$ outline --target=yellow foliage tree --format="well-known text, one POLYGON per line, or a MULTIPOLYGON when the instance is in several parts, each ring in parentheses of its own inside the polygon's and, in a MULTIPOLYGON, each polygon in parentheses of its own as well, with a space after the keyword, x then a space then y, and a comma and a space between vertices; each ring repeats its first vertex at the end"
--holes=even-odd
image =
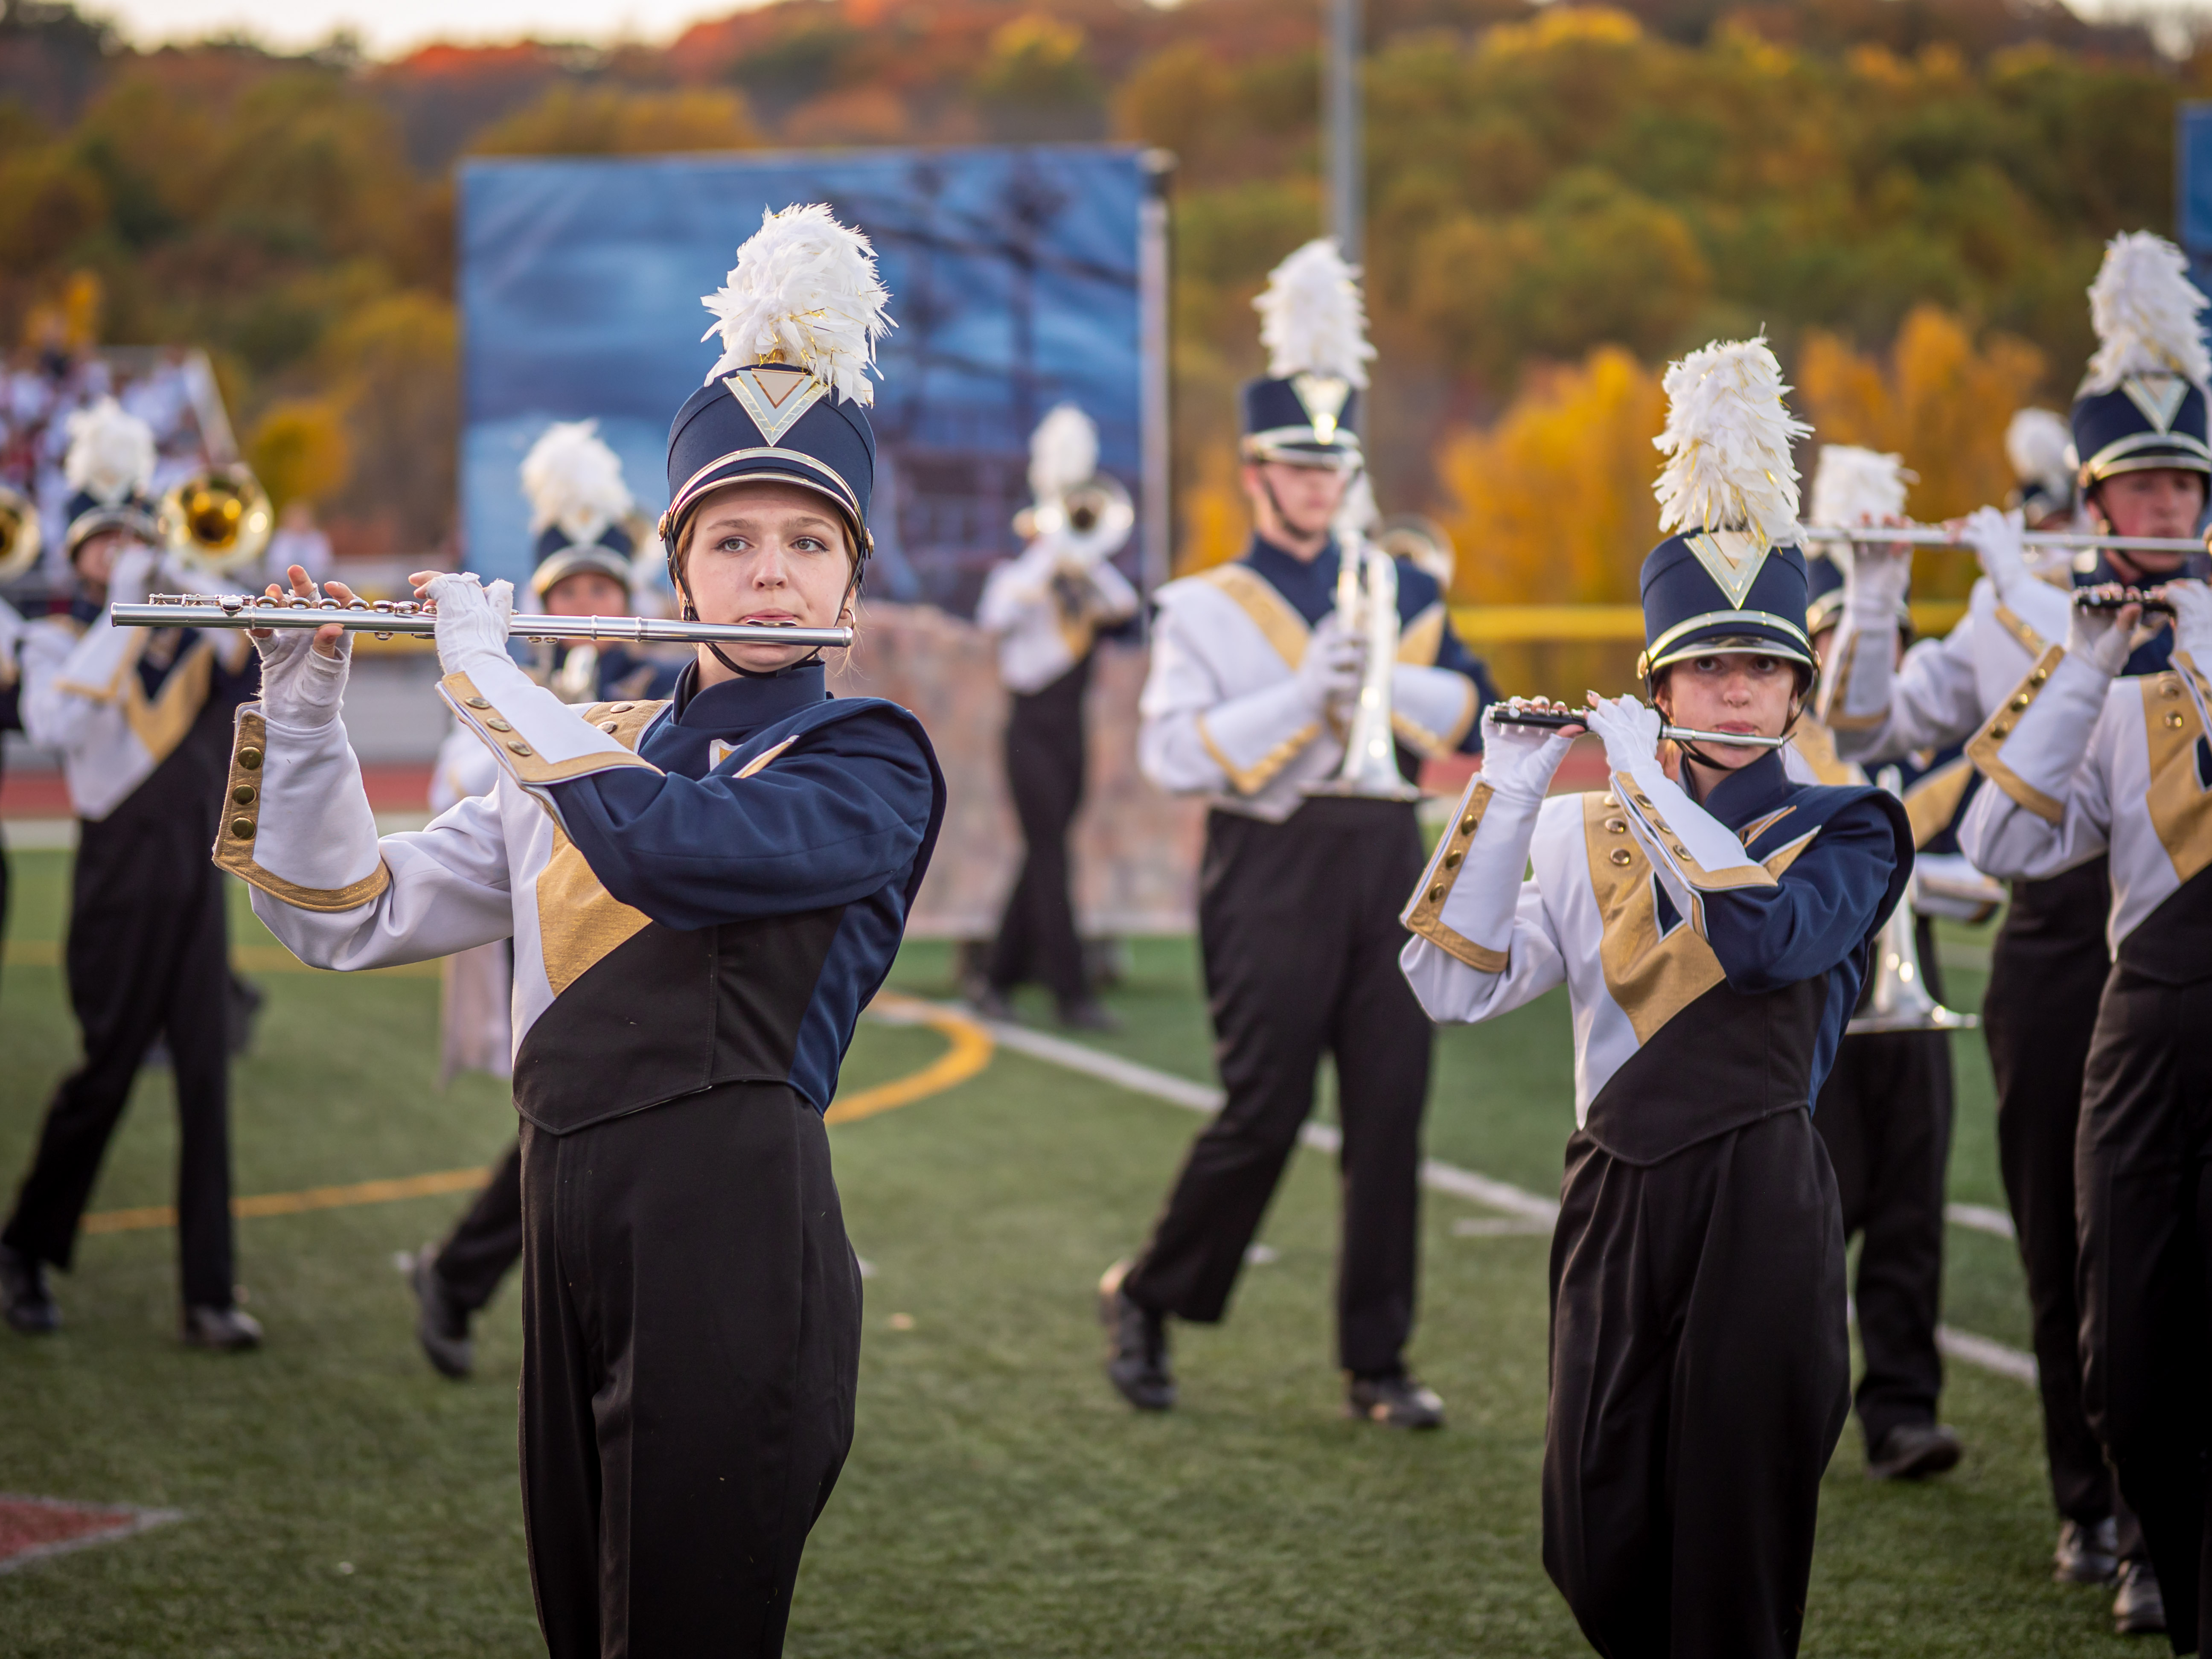
POLYGON ((270 408, 257 423, 247 444, 248 463, 279 510, 295 500, 317 503, 334 495, 347 481, 352 462, 343 410, 328 398, 287 400, 270 408))
POLYGON ((1900 453, 1918 478, 1907 500, 1915 517, 1931 521, 1962 515, 1984 504, 2001 503, 2014 481, 2002 442, 2012 413, 2030 399, 2045 374, 2044 354, 2017 337, 1993 331, 1978 346, 1964 321, 1940 307, 1923 304, 1909 313, 1885 362, 1821 331, 1808 331, 1800 354, 1796 403, 1815 428, 1815 441, 1848 443, 1900 453))
POLYGON ((1233 561, 1244 553, 1249 537, 1249 518, 1242 493, 1237 459, 1232 446, 1215 443, 1203 449, 1196 470, 1198 477, 1180 491, 1182 532, 1177 574, 1189 574, 1233 561))
POLYGON ((1657 538, 1657 513, 1652 487, 1659 460, 1652 443, 1664 424, 1665 402, 1658 375, 1620 346, 1595 349, 1581 363, 1534 374, 1499 420, 1487 430, 1460 429, 1445 436, 1437 456, 1437 471, 1457 507, 1446 523, 1460 552, 1453 595, 1458 601, 1493 604, 1634 602, 1640 562, 1657 538))
POLYGON ((727 89, 632 90, 610 87, 584 88, 564 82, 556 84, 538 100, 498 121, 469 147, 475 153, 552 155, 641 154, 750 148, 762 141, 740 95, 727 89))

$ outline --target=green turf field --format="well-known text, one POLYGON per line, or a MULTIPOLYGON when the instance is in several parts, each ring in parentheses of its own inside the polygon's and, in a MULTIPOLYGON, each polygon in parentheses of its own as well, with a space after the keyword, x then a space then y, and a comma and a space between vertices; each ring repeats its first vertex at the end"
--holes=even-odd
MULTIPOLYGON (((1451 1427, 1416 1439, 1342 1421, 1327 1313, 1334 1209, 1328 1163, 1302 1153, 1264 1234, 1279 1259, 1250 1271, 1228 1325, 1180 1334, 1184 1408, 1162 1419, 1129 1414, 1100 1379, 1089 1290, 1103 1266, 1137 1241, 1197 1120, 1187 1112, 1001 1049, 981 1074, 952 1090, 832 1132, 850 1229, 871 1266, 858 1445, 807 1557, 789 1644, 793 1655, 1547 1655, 1584 1651, 1538 1559, 1536 1484, 1543 1401, 1544 1238, 1454 1234, 1477 1207, 1431 1200, 1419 1365, 1450 1402, 1451 1427)), ((177 1347, 171 1237, 160 1229, 89 1237, 61 1289, 68 1328, 41 1343, 0 1334, 0 1490, 181 1510, 181 1523, 0 1576, 0 1655, 526 1655, 538 1652, 523 1557, 514 1455, 515 1298, 503 1295, 483 1325, 479 1381, 448 1384, 420 1361, 393 1255, 443 1231, 462 1201, 447 1195, 241 1222, 241 1272, 270 1346, 240 1358, 189 1354, 177 1347)), ((1852 1428, 1826 1483, 1806 1650, 1813 1655, 2067 1655, 2112 1650, 2102 1594, 2049 1584, 2051 1534, 2033 1392, 2020 1382, 1954 1365, 1944 1410, 1970 1447, 1959 1472, 1920 1488, 1871 1486, 1852 1428)), ((477 1077, 435 1091, 435 980, 252 969, 270 997, 255 1051, 235 1076, 234 1129, 239 1193, 268 1194, 468 1167, 495 1157, 513 1122, 499 1085, 477 1077)), ((1565 1005, 1554 999, 1488 1028, 1444 1035, 1429 1136, 1433 1155, 1548 1192, 1571 1119, 1565 1005)), ((45 1097, 75 1048, 49 942, 59 938, 64 859, 18 854, 10 957, 0 990, 0 1180, 12 1188, 45 1097)), ((1140 945, 1114 1002, 1129 1022, 1115 1051, 1200 1079, 1210 1068, 1188 946, 1140 945)), ((1949 1322, 2018 1346, 2027 1322, 2008 1245, 1954 1229, 1949 1322)), ((100 1212, 166 1202, 173 1131, 159 1073, 149 1073, 94 1200, 100 1212)), ((1954 1196, 1998 1206, 1986 1062, 1965 1040, 1954 1196)), ((847 1072, 847 1093, 926 1066, 945 1045, 935 1032, 866 1024, 847 1072)), ((913 946, 895 982, 920 994, 949 994, 947 951, 913 946)), ((1971 1006, 1979 980, 1956 974, 1952 1000, 1971 1006)), ((249 919, 237 939, 250 951, 270 943, 249 919)))

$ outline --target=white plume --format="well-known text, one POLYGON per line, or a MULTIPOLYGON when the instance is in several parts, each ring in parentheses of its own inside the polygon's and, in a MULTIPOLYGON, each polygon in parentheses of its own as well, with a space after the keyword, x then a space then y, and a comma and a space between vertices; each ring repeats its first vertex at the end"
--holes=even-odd
POLYGON ((2088 291, 2092 323, 2100 341, 2077 396, 2112 392, 2128 376, 2144 374, 2177 374, 2202 386, 2212 370, 2197 317, 2209 302, 2189 278, 2186 257, 2174 244, 2150 232, 2118 234, 2107 246, 2104 263, 2088 291))
POLYGON ((2030 407, 2016 411, 2008 427, 2005 440, 2006 454, 2019 481, 2039 483, 2051 495, 2063 499, 2071 492, 2074 469, 2070 457, 2072 442, 2070 428, 2064 417, 2051 410, 2030 407))
POLYGON ((1819 456, 1811 493, 1809 523, 1825 527, 1850 528, 1878 522, 1905 512, 1907 484, 1917 477, 1902 466, 1901 456, 1847 445, 1832 444, 1823 447, 1819 456))
POLYGON ((1098 436, 1094 422, 1073 403, 1064 403, 1048 411, 1031 435, 1029 482, 1033 500, 1043 503, 1095 477, 1098 455, 1098 436))
POLYGON ((1333 375, 1364 389, 1369 382, 1365 363, 1376 354, 1366 337, 1366 321, 1357 268, 1346 264, 1334 239, 1322 237, 1305 244, 1284 259, 1271 274, 1267 289, 1253 301, 1261 316, 1261 341, 1270 353, 1269 375, 1281 380, 1304 372, 1333 375))
POLYGON ((553 423, 540 435, 520 466, 520 483, 532 510, 531 530, 534 535, 556 524, 574 545, 594 544, 606 528, 633 511, 635 503, 624 481, 619 458, 596 434, 596 420, 553 423))
POLYGON ((706 377, 708 383, 729 371, 773 360, 805 368, 848 401, 871 405, 875 343, 894 325, 885 312, 890 295, 878 279, 872 246, 866 236, 836 222, 826 204, 793 205, 776 213, 764 210, 762 228, 738 249, 736 263, 718 293, 702 297, 702 304, 718 319, 702 339, 720 335, 724 352, 706 377))
POLYGON ((1794 542, 1799 495, 1790 444, 1812 428, 1790 415, 1782 398, 1787 391, 1778 362, 1763 337, 1746 342, 1713 343, 1669 366, 1662 382, 1670 401, 1666 428, 1653 443, 1668 456, 1655 487, 1662 531, 1748 530, 1773 547, 1794 542))
POLYGON ((64 462, 64 480, 72 489, 89 494, 104 506, 113 506, 149 487, 157 461, 153 430, 145 421, 123 410, 112 397, 102 397, 97 402, 67 416, 66 428, 69 443, 64 462))

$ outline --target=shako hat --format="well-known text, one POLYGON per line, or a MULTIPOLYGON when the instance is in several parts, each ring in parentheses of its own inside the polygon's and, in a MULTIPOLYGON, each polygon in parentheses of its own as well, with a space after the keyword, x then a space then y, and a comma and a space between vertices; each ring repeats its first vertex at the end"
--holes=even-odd
POLYGON ((1322 237, 1303 246, 1279 264, 1254 305, 1261 315, 1261 339, 1270 356, 1268 375, 1244 386, 1243 453, 1246 460, 1347 470, 1359 466, 1362 458, 1356 428, 1360 391, 1368 385, 1367 362, 1376 353, 1369 341, 1358 270, 1346 263, 1334 239, 1322 237))
POLYGON ((67 416, 64 474, 71 493, 66 509, 65 551, 72 560, 85 540, 105 531, 122 529, 149 544, 158 544, 162 539, 157 507, 149 494, 156 461, 155 441, 149 424, 123 409, 112 397, 104 397, 67 416))
POLYGON ((1806 628, 1808 572, 1796 541, 1797 479, 1790 446, 1811 428, 1789 414, 1778 363, 1762 337, 1747 342, 1714 343, 1669 366, 1663 381, 1670 402, 1667 426, 1654 445, 1668 456, 1655 487, 1662 531, 1673 532, 1645 559, 1639 579, 1647 642, 1638 671, 1647 680, 1674 662, 1718 652, 1756 651, 1815 668, 1806 628))
POLYGON ((531 508, 538 562, 529 586, 540 599, 567 578, 587 571, 599 572, 629 588, 632 582, 635 537, 626 521, 635 513, 635 505, 623 478, 619 458, 597 434, 595 420, 553 423, 540 435, 520 466, 520 484, 531 508))
POLYGON ((876 343, 892 326, 872 245, 863 234, 837 222, 823 204, 764 210, 762 228, 740 247, 722 289, 702 301, 716 319, 704 337, 720 337, 723 349, 702 386, 685 401, 672 424, 666 456, 670 504, 657 526, 675 579, 677 551, 691 509, 714 488, 743 478, 774 478, 819 493, 836 506, 849 530, 862 568, 873 544, 866 525, 877 449, 868 417, 876 343))
POLYGON ((2103 265, 2088 291, 2092 323, 2100 342, 2072 406, 2070 423, 2082 490, 2118 473, 2167 468, 2212 474, 2212 448, 2207 442, 2207 375, 2212 369, 2197 316, 2207 306, 2206 296, 2188 279, 2186 258, 2175 245, 2149 232, 2117 235, 2107 246, 2103 265))
POLYGON ((2007 501, 2007 507, 2022 511, 2031 523, 2070 511, 2075 504, 2076 462, 2070 430, 2065 418, 2046 409, 2030 407, 2016 410, 2008 423, 2005 438, 2006 453, 2017 482, 2007 501))
MULTIPOLYGON (((1815 465, 1808 523, 1820 528, 1859 529, 1905 515, 1907 486, 1917 476, 1904 467, 1899 455, 1850 445, 1824 445, 1815 465)), ((1808 552, 1808 597, 1806 629, 1813 636, 1832 624, 1844 600, 1844 586, 1857 550, 1855 543, 1823 540, 1808 552)), ((1910 628, 1910 614, 1900 601, 1899 626, 1910 628)))

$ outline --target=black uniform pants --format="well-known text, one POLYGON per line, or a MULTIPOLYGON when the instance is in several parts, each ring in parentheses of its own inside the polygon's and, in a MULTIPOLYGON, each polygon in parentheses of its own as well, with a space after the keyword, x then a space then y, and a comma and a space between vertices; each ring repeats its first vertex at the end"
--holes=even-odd
POLYGON ((512 1144, 470 1208, 437 1250, 434 1269, 456 1304, 471 1313, 483 1309, 523 1253, 523 1227, 520 1146, 512 1144))
POLYGON ((783 1085, 732 1084, 558 1137, 526 1123, 521 1133, 526 1273, 520 1443, 526 1527, 539 1620, 553 1659, 683 1659, 709 1653, 739 1659, 780 1653, 803 1545, 839 1474, 852 1437, 861 1316, 858 1266, 846 1237, 822 1117, 783 1085))
POLYGON ((2090 1054, 2077 1146, 2076 1180, 2081 1205, 2079 1271, 2085 1405, 2138 1522, 2164 1596, 2174 1651, 2191 1652, 2212 1641, 2212 1486, 2206 1465, 2212 1457, 2212 979, 2184 987, 2157 983, 2115 966, 2104 993, 2090 1054))
POLYGON ((1542 1480, 1543 1560, 1590 1643, 1609 1659, 1766 1659, 1796 1653, 1802 1633, 1821 1478, 1848 1412, 1850 1368, 1838 1199, 1826 1152, 1802 1109, 1786 1109, 1644 1167, 1626 1164, 1580 1133, 1571 1140, 1552 1258, 1551 1378, 1542 1480))
MULTIPOLYGON (((1845 1036, 1819 1097, 1814 1119, 1838 1182, 1844 1236, 1862 1238, 1852 1290, 1866 1368, 1855 1392, 1855 1407, 1870 1458, 1893 1428, 1934 1423, 1943 1374, 1936 1340, 1943 1262, 1945 1184, 1953 1119, 1954 1085, 1948 1036, 1939 1031, 1845 1036)), ((1943 995, 1929 923, 1918 922, 1918 952, 1932 994, 1943 995)))
POLYGON ((1395 917, 1421 874, 1422 850, 1411 805, 1369 799, 1313 799, 1280 825, 1218 811, 1209 816, 1200 877, 1199 930, 1225 1106, 1197 1139, 1124 1289, 1141 1306, 1203 1323, 1220 1320, 1251 1242, 1313 1103, 1316 1070, 1323 1051, 1334 1056, 1342 1125, 1343 1239, 1337 1286, 1340 1364, 1358 1376, 1379 1376, 1399 1370, 1413 1319, 1418 1257, 1418 1168, 1433 1030, 1396 964, 1405 935, 1395 917))
POLYGON ((1082 714, 1092 659, 1086 655, 1052 684, 1034 694, 1013 694, 1005 734, 1005 760, 1009 788, 1024 843, 1024 865, 1008 897, 987 969, 991 984, 1002 991, 1030 980, 1042 983, 1064 1007, 1082 1002, 1089 993, 1073 905, 1068 835, 1081 803, 1087 757, 1082 714))
POLYGON ((228 964, 222 878, 201 854, 195 872, 164 900, 104 878, 101 826, 88 825, 74 872, 72 906, 64 962, 68 989, 83 1043, 83 1061, 62 1081, 47 1110, 37 1149, 0 1243, 63 1268, 70 1267, 81 1217, 141 1064, 159 1036, 169 1049, 179 1122, 176 1206, 183 1301, 188 1305, 232 1306, 234 1280, 228 1126, 228 964))
POLYGON ((2101 859, 2047 881, 2014 883, 2012 903, 1995 942, 1982 1016, 1997 1096, 1997 1140, 2001 1168, 2030 1298, 2047 1455, 2056 1507, 2066 1519, 2092 1524, 2117 1512, 2112 1478, 2081 1403, 2081 1316, 2076 1295, 2077 1242, 2075 1152, 2084 1073, 2110 960, 2105 938, 2110 893, 2106 863, 2101 859))

